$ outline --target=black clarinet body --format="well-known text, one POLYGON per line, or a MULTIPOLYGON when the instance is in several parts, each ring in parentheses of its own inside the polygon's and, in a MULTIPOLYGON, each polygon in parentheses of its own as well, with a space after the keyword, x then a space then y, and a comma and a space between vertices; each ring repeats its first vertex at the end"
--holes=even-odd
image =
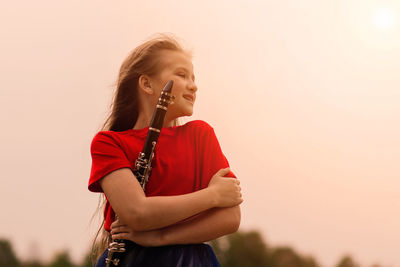
POLYGON ((140 152, 138 158, 135 163, 134 173, 142 187, 144 191, 147 183, 149 179, 151 171, 152 160, 154 156, 154 150, 156 145, 163 125, 166 112, 167 112, 168 106, 171 102, 173 98, 171 94, 173 83, 171 79, 165 86, 162 91, 160 96, 154 113, 151 122, 149 126, 149 130, 146 138, 142 152, 140 152))
MULTIPOLYGON (((165 115, 168 109, 168 105, 172 102, 174 98, 171 94, 173 83, 171 79, 163 88, 157 104, 150 124, 149 129, 144 145, 143 150, 140 152, 135 164, 133 173, 137 178, 144 191, 145 191, 146 185, 150 177, 152 161, 154 156, 154 150, 158 140, 164 121, 165 115)), ((106 260, 106 266, 108 267, 112 264, 116 266, 120 263, 120 259, 112 256, 115 253, 121 253, 126 251, 124 240, 113 240, 108 247, 108 254, 106 260)))

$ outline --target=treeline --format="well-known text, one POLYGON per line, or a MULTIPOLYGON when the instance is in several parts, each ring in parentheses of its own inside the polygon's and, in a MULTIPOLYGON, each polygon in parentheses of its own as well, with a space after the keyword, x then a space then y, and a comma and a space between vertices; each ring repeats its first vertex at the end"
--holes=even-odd
POLYGON ((69 252, 66 250, 55 254, 52 259, 49 263, 44 263, 39 260, 27 260, 25 261, 18 258, 15 253, 13 249, 12 245, 10 241, 4 239, 0 239, 0 266, 3 267, 89 267, 93 266, 89 258, 89 253, 85 258, 81 264, 77 264, 72 261, 70 257, 69 252))
MULTIPOLYGON (((211 244, 222 267, 316 267, 322 267, 312 255, 303 255, 297 252, 292 248, 287 246, 281 247, 271 247, 267 245, 258 231, 251 231, 247 232, 239 231, 237 233, 212 241, 211 244)), ((68 251, 63 251, 55 254, 50 262, 44 263, 39 260, 31 260, 27 261, 21 260, 17 257, 10 242, 4 239, 0 239, 0 267, 88 267, 93 266, 90 259, 89 251, 81 263, 74 263, 71 259, 68 251)), ((350 255, 346 255, 337 261, 336 267, 361 267, 350 255)), ((377 263, 370 267, 381 267, 377 263)))
MULTIPOLYGON (((247 232, 239 231, 237 233, 220 238, 211 242, 213 248, 222 267, 307 267, 322 267, 312 255, 302 255, 289 246, 283 246, 273 247, 267 245, 258 231, 251 231, 247 232)), ((333 266, 338 267, 362 267, 349 255, 345 255, 333 266)), ((378 264, 374 264, 370 267, 382 267, 378 264)))

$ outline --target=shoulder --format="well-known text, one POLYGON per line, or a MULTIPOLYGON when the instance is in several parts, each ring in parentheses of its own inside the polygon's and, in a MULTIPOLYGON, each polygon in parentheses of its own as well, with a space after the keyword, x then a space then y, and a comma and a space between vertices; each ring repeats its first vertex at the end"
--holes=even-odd
POLYGON ((113 139, 115 139, 115 133, 111 131, 98 131, 94 136, 92 140, 92 144, 95 143, 101 142, 105 142, 109 141, 113 139))
POLYGON ((213 129, 211 125, 204 121, 200 120, 193 120, 195 121, 190 121, 183 126, 189 130, 195 131, 206 132, 213 131, 213 129))
POLYGON ((214 130, 212 126, 206 122, 201 120, 196 120, 188 122, 184 125, 185 131, 192 138, 194 138, 202 142, 206 142, 212 141, 216 139, 216 136, 214 130))
POLYGON ((117 145, 120 143, 121 137, 123 134, 123 132, 105 131, 98 131, 94 136, 91 143, 91 147, 92 149, 95 148, 110 145, 117 145))

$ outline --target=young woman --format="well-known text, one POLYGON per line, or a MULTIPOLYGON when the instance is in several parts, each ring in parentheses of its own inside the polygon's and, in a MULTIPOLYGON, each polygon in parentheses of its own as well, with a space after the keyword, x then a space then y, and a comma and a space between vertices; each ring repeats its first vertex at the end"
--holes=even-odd
MULTIPOLYGON (((161 35, 142 44, 132 51, 121 66, 111 114, 105 124, 103 130, 95 135, 91 144, 92 166, 89 182, 89 190, 96 192, 104 192, 106 199, 104 228, 112 239, 125 239, 127 244, 127 253, 114 253, 123 260, 118 266, 194 266, 219 266, 211 247, 202 243, 236 231, 240 223, 240 212, 239 205, 242 201, 239 182, 230 170, 226 159, 222 152, 212 127, 202 121, 192 121, 177 127, 177 121, 179 117, 192 115, 197 89, 190 54, 182 48, 174 38, 166 35, 161 35), (150 179, 144 192, 133 173, 134 163, 143 147, 153 113, 162 88, 169 80, 173 80, 172 94, 175 96, 174 103, 169 105, 155 151, 150 179)), ((105 266, 106 250, 94 266, 105 266)))

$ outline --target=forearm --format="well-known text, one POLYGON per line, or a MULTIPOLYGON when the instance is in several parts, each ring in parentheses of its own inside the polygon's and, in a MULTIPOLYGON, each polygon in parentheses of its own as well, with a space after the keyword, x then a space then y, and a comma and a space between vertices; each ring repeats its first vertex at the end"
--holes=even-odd
POLYGON ((143 199, 141 210, 138 213, 142 215, 138 223, 141 227, 142 231, 162 228, 176 223, 197 214, 214 207, 213 194, 206 189, 204 189, 188 194, 175 196, 149 197, 143 199))
POLYGON ((230 208, 215 208, 204 212, 183 222, 160 229, 148 231, 136 231, 118 220, 111 225, 112 239, 127 239, 143 246, 160 246, 178 244, 193 244, 205 242, 237 231, 240 223, 240 209, 238 205, 230 208))
POLYGON ((187 194, 175 196, 162 196, 146 197, 137 180, 129 169, 121 169, 111 173, 101 180, 101 185, 109 201, 115 212, 123 222, 135 231, 146 231, 161 228, 178 222, 199 213, 214 207, 215 196, 213 191, 208 188, 187 194))
POLYGON ((240 207, 238 206, 228 208, 215 208, 204 212, 188 220, 162 229, 161 232, 161 245, 182 244, 188 244, 206 242, 222 236, 236 232, 240 224, 240 207))

